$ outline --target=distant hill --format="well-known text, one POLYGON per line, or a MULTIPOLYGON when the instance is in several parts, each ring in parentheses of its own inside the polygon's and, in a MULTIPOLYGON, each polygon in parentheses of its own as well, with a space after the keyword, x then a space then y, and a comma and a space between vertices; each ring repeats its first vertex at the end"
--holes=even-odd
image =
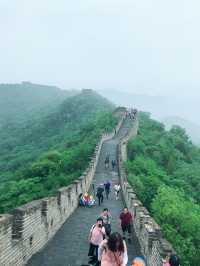
POLYGON ((166 115, 166 110, 170 111, 168 100, 166 97, 158 96, 145 95, 141 94, 130 93, 125 91, 121 91, 113 89, 108 89, 104 90, 99 90, 99 93, 113 102, 118 105, 129 107, 135 107, 139 109, 140 110, 152 113, 153 116, 158 118, 159 117, 167 116, 166 115))
POLYGON ((185 129, 187 133, 190 137, 193 143, 199 146, 200 146, 200 126, 192 122, 187 120, 180 117, 167 117, 161 121, 165 124, 166 128, 166 129, 170 129, 173 125, 178 125, 185 129))
MULTIPOLYGON (((135 189, 137 196, 161 228, 163 236, 170 242, 176 251, 184 266, 195 266, 199 265, 200 251, 200 162, 200 149, 192 145, 184 131, 179 127, 175 127, 171 130, 167 132, 161 123, 155 120, 151 119, 149 115, 141 112, 139 114, 139 121, 140 127, 138 136, 130 140, 128 146, 128 160, 124 164, 127 173, 129 184, 135 189)), ((177 117, 174 122, 178 122, 177 117)))
POLYGON ((101 111, 104 112, 114 110, 114 105, 104 98, 93 91, 89 92, 85 91, 74 96, 64 99, 61 104, 55 107, 43 116, 37 116, 18 125, 17 124, 8 126, 4 125, 0 131, 0 171, 2 164, 4 169, 17 169, 21 164, 18 165, 17 161, 23 162, 22 158, 27 162, 31 160, 42 152, 56 145, 60 146, 64 142, 74 133, 82 127, 88 124, 96 117, 97 113, 101 111), (15 159, 13 163, 11 163, 10 159, 12 159, 15 153, 15 159), (6 162, 9 159, 9 163, 6 162))
POLYGON ((28 82, 24 82, 20 84, 0 84, 0 125, 21 122, 27 119, 32 117, 34 113, 39 111, 41 112, 45 112, 45 110, 51 108, 51 107, 61 103, 65 98, 74 95, 75 91, 62 90, 57 87, 34 84, 28 82))
POLYGON ((114 89, 107 89, 103 90, 99 90, 100 94, 101 94, 116 104, 119 105, 130 107, 134 106, 140 110, 151 113, 153 118, 161 120, 165 117, 172 117, 176 116, 179 117, 183 117, 187 120, 192 121, 197 124, 200 124, 200 118, 198 112, 200 98, 190 95, 190 97, 186 97, 180 94, 180 97, 175 97, 174 95, 162 96, 156 96, 142 94, 138 94, 133 92, 127 92, 122 90, 122 91, 114 89))
POLYGON ((155 96, 139 94, 131 93, 124 91, 117 90, 113 89, 107 89, 103 90, 98 90, 101 94, 109 99, 116 104, 129 107, 135 107, 142 111, 151 113, 153 118, 165 123, 167 127, 171 127, 174 123, 186 129, 187 134, 189 135, 194 144, 200 145, 200 120, 199 115, 197 111, 199 107, 199 102, 200 100, 197 96, 196 98, 192 95, 186 98, 182 95, 179 97, 174 97, 173 95, 165 97, 163 96, 155 96), (180 118, 184 116, 184 119, 180 118))

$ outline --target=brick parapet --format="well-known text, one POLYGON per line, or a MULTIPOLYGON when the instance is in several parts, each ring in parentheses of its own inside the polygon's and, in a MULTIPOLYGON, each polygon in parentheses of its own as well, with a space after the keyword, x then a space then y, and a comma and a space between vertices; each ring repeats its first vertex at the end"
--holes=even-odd
POLYGON ((142 204, 137 197, 136 192, 128 182, 127 178, 127 174, 123 166, 123 162, 127 160, 127 143, 130 138, 137 136, 138 124, 138 120, 137 116, 133 122, 132 121, 132 126, 125 138, 122 139, 118 146, 118 160, 120 181, 124 200, 127 207, 128 207, 134 218, 134 222, 133 224, 135 233, 138 239, 141 249, 141 251, 145 258, 148 266, 163 266, 162 258, 174 251, 172 245, 168 241, 163 238, 162 233, 160 227, 154 220, 150 215, 148 211, 142 204))
POLYGON ((124 113, 115 129, 110 133, 106 133, 101 136, 94 150, 94 153, 88 166, 82 175, 69 186, 58 189, 57 194, 53 197, 49 197, 33 201, 17 208, 13 210, 11 214, 6 214, 0 215, 0 266, 20 266, 25 265, 30 258, 34 254, 44 247, 48 241, 52 238, 66 220, 74 211, 77 208, 80 194, 88 191, 97 166, 102 145, 104 142, 113 138, 120 128, 125 118, 125 113, 124 113))

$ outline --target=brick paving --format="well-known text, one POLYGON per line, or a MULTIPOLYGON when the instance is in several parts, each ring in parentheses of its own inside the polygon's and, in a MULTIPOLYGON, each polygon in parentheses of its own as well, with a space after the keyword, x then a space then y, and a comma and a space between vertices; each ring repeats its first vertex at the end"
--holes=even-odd
MULTIPOLYGON (((76 266, 87 265, 88 261, 87 253, 89 245, 87 239, 89 230, 99 216, 103 208, 107 207, 111 213, 113 218, 112 223, 112 231, 122 231, 118 225, 117 220, 123 207, 123 201, 121 195, 118 201, 115 200, 113 190, 108 201, 105 199, 102 205, 90 208, 82 207, 77 208, 56 234, 41 251, 34 255, 29 261, 27 265, 30 266, 76 266)), ((129 124, 126 120, 118 134, 111 140, 104 143, 101 152, 95 175, 93 181, 95 187, 99 184, 107 180, 114 182, 118 182, 118 175, 117 171, 112 171, 111 168, 105 170, 104 161, 107 154, 111 155, 109 160, 116 159, 116 154, 117 144, 119 141, 127 132, 129 124)), ((134 234, 131 244, 127 243, 128 248, 129 266, 134 257, 141 255, 139 245, 134 234)))

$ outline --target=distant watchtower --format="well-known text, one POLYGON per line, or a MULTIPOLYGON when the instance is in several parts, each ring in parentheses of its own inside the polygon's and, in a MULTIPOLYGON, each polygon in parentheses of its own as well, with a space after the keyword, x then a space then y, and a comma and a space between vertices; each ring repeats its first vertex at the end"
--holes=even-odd
POLYGON ((82 93, 88 94, 89 93, 93 92, 93 90, 91 89, 82 89, 82 93))
POLYGON ((25 85, 31 85, 32 83, 28 81, 22 81, 22 84, 25 85))

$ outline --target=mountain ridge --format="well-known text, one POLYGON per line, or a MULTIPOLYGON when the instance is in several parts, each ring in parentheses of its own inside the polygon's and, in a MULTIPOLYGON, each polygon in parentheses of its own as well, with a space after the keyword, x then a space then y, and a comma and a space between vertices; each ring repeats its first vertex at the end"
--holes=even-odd
POLYGON ((11 124, 15 123, 22 122, 29 118, 32 118, 36 112, 45 113, 48 109, 49 105, 57 105, 61 103, 64 98, 74 95, 77 92, 73 91, 62 90, 55 86, 50 86, 35 84, 28 82, 23 82, 20 84, 0 84, 0 125, 11 124))
POLYGON ((200 146, 200 125, 194 123, 188 120, 181 117, 175 116, 171 116, 169 117, 165 117, 162 121, 165 125, 167 130, 169 130, 173 125, 177 125, 180 126, 185 129, 187 133, 190 137, 193 143, 199 146, 200 146))
POLYGON ((95 148, 97 142, 102 133, 111 131, 116 124, 118 119, 113 113, 115 106, 107 100, 93 91, 83 91, 73 96, 69 97, 63 100, 53 108, 48 108, 49 112, 40 116, 38 115, 33 119, 29 119, 20 124, 15 124, 11 126, 4 126, 0 132, 0 212, 2 213, 32 200, 55 194, 59 187, 68 185, 85 171, 95 148))

